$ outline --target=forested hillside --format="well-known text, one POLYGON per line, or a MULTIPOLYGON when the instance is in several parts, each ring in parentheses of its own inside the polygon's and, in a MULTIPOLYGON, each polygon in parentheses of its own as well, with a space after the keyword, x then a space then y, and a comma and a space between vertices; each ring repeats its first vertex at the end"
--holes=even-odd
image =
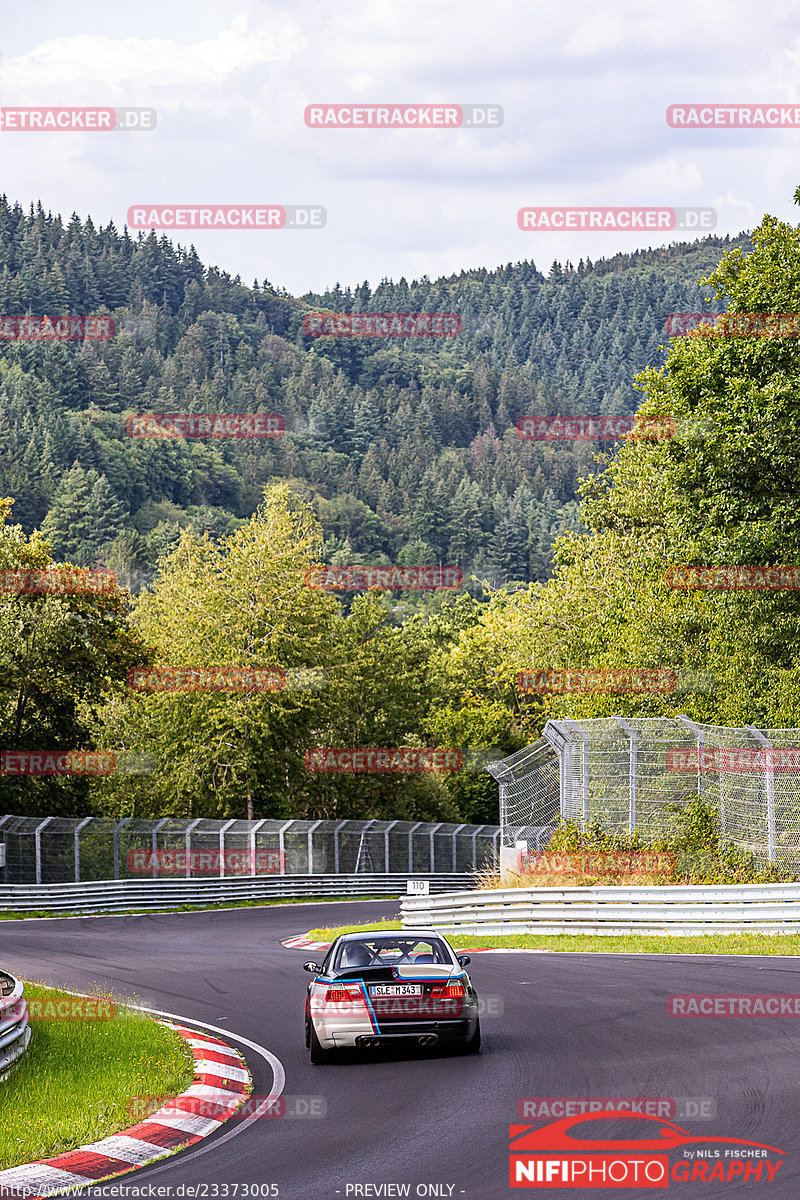
POLYGON ((530 262, 409 285, 404 281, 294 298, 264 282, 249 288, 168 242, 0 204, 0 313, 107 313, 118 326, 114 339, 77 343, 7 340, 0 347, 0 569, 40 571, 55 563, 111 568, 130 591, 60 594, 3 590, 0 594, 0 749, 6 752, 103 748, 130 765, 103 776, 2 773, 2 810, 35 814, 375 817, 491 822, 497 815, 496 785, 480 767, 536 737, 550 713, 682 713, 714 723, 799 724, 796 594, 675 593, 662 578, 668 562, 798 562, 795 343, 790 339, 729 339, 705 328, 664 351, 666 314, 732 304, 735 311, 795 311, 800 258, 797 230, 766 217, 752 242, 712 240, 573 266, 554 264, 546 280, 530 262), (698 421, 703 435, 607 444, 521 441, 516 418, 529 413, 631 413, 638 407, 643 368, 644 412, 698 421), (462 591, 426 599, 406 593, 336 596, 308 585, 309 574, 322 562, 451 563, 476 576, 462 591), (522 693, 516 677, 530 666, 683 668, 707 680, 664 696, 553 696, 522 693), (464 332, 451 339, 313 339, 303 334, 303 316, 318 310, 456 312, 464 332), (282 413, 287 433, 271 439, 157 439, 128 437, 126 418, 139 413, 282 413), (450 747, 472 752, 462 770, 376 773, 308 767, 325 748, 450 747), (210 670, 269 672, 286 680, 278 690, 133 688, 130 673, 210 670))
POLYGON ((717 238, 570 267, 554 263, 546 279, 530 261, 430 282, 384 282, 295 299, 264 281, 248 287, 163 237, 137 235, 14 205, 0 199, 0 312, 7 314, 110 313, 119 333, 110 341, 50 344, 4 340, 0 354, 0 494, 14 497, 13 519, 27 531, 42 527, 57 559, 110 566, 134 590, 153 577, 158 558, 175 545, 182 527, 219 537, 253 514, 269 481, 285 479, 311 499, 325 535, 324 559, 336 562, 446 562, 494 583, 547 578, 554 536, 581 527, 575 500, 577 479, 591 471, 597 443, 522 442, 515 431, 516 418, 530 412, 630 413, 637 406, 634 371, 662 362, 665 315, 704 307, 698 283, 732 242, 717 238), (334 311, 442 311, 460 314, 464 332, 453 340, 313 339, 302 335, 303 313, 323 306, 334 311), (125 417, 145 412, 277 412, 286 418, 286 435, 264 441, 152 441, 127 437, 125 417))

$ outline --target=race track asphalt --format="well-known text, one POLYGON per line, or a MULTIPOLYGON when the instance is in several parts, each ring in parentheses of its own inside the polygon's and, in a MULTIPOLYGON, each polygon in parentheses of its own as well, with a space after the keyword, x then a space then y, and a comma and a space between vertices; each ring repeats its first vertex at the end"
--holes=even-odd
MULTIPOLYGON (((483 1019, 484 1051, 480 1056, 364 1056, 312 1068, 303 1043, 303 1004, 308 977, 301 968, 306 957, 320 956, 281 947, 281 939, 320 925, 370 921, 397 913, 396 901, 352 902, 208 912, 0 922, 0 965, 20 976, 83 991, 97 984, 154 1009, 226 1030, 234 1045, 239 1035, 275 1054, 285 1070, 285 1096, 305 1098, 325 1116, 233 1121, 198 1147, 139 1171, 103 1188, 107 1197, 135 1197, 134 1187, 170 1185, 168 1196, 249 1200, 243 1185, 274 1185, 285 1200, 341 1200, 406 1194, 489 1200, 508 1194, 508 1125, 526 1121, 517 1104, 525 1097, 619 1097, 706 1098, 716 1105, 715 1119, 674 1118, 694 1134, 751 1139, 778 1147, 786 1156, 774 1181, 669 1183, 672 1190, 693 1198, 762 1195, 769 1200, 800 1199, 800 1017, 676 1019, 667 1015, 667 996, 677 993, 727 994, 800 993, 800 962, 793 959, 541 954, 475 954, 469 970, 488 1010, 483 1019), (383 1187, 410 1184, 409 1192, 383 1187)), ((273 1069, 257 1050, 240 1043, 260 1096, 271 1093, 273 1069)), ((641 1189, 550 1189, 557 1196, 642 1197, 641 1189)))

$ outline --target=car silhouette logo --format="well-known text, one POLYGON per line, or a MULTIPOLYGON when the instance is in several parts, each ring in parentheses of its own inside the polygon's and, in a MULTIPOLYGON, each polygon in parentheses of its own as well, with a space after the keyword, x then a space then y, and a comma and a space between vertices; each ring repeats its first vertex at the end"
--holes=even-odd
MULTIPOLYGON (((760 1148, 782 1155, 784 1152, 771 1145, 743 1139, 718 1136, 699 1136, 659 1118, 624 1110, 605 1110, 600 1112, 571 1116, 538 1128, 528 1125, 511 1125, 509 1129, 510 1153, 552 1151, 579 1153, 604 1150, 665 1151, 693 1143, 730 1144, 760 1148), (573 1136, 571 1130, 576 1126, 588 1125, 598 1120, 608 1121, 610 1119, 623 1119, 627 1122, 648 1122, 659 1131, 652 1137, 635 1137, 627 1139, 596 1139, 587 1131, 589 1136, 573 1136)), ((647 1127, 638 1123, 638 1128, 644 1131, 647 1127)))

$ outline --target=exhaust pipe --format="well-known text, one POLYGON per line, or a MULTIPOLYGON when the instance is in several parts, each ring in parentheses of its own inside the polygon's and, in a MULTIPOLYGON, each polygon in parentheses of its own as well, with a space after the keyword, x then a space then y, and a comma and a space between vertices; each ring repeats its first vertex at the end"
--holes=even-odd
POLYGON ((417 1043, 422 1047, 428 1047, 435 1046, 438 1041, 437 1035, 432 1034, 420 1036, 417 1043))

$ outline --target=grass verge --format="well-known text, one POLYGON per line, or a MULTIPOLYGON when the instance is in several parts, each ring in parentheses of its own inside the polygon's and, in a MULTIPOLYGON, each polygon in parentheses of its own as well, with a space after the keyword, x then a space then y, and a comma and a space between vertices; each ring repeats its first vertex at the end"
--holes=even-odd
POLYGON ((222 910, 235 908, 263 907, 293 904, 326 903, 385 900, 390 901, 398 897, 363 896, 305 896, 282 898, 278 900, 258 900, 228 901, 216 903, 194 905, 190 904, 178 905, 169 908, 113 910, 100 913, 79 913, 66 911, 54 912, 41 910, 29 911, 0 911, 0 920, 10 920, 75 917, 147 915, 222 910))
MULTIPOLYGON (((745 934, 715 934, 686 937, 637 935, 611 936, 577 935, 511 935, 447 934, 448 941, 457 949, 501 948, 514 949, 543 949, 557 952, 606 953, 687 954, 800 956, 800 935, 745 934)), ((320 941, 331 941, 340 934, 374 929, 393 930, 402 928, 400 922, 382 921, 373 924, 320 928, 309 931, 307 937, 320 941)))
MULTIPOLYGON (((31 1020, 32 1038, 28 1052, 0 1086, 0 1165, 2 1169, 58 1154, 99 1139, 137 1123, 128 1106, 135 1096, 176 1096, 188 1087, 193 1077, 192 1059, 185 1041, 144 1014, 118 1007, 112 1019, 31 1020)), ((28 1000, 75 1000, 71 994, 25 982, 25 995, 28 1000)))

